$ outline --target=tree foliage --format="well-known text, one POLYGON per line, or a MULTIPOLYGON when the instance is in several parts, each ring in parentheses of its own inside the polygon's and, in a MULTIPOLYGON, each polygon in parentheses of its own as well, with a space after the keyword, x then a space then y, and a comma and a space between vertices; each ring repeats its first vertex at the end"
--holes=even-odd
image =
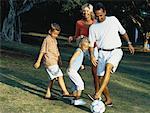
MULTIPOLYGON (((26 12, 30 11, 34 6, 39 5, 40 7, 40 4, 46 2, 50 4, 53 2, 58 3, 59 6, 61 6, 61 12, 66 13, 69 15, 73 15, 73 11, 74 9, 78 9, 85 3, 89 2, 94 3, 100 1, 107 2, 111 3, 115 1, 107 0, 96 0, 98 1, 92 0, 6 0, 8 1, 8 5, 9 9, 8 14, 3 21, 2 32, 2 38, 9 41, 14 41, 21 42, 21 21, 20 16, 26 12)), ((117 7, 115 11, 122 10, 122 11, 119 16, 122 17, 120 16, 124 14, 126 15, 130 18, 131 18, 133 22, 137 24, 141 29, 141 26, 140 26, 143 21, 144 16, 143 18, 140 14, 141 14, 145 15, 150 13, 141 12, 141 13, 139 12, 139 8, 137 7, 135 3, 139 1, 133 0, 132 0, 128 2, 125 2, 125 5, 112 5, 113 8, 117 7), (131 3, 129 6, 128 3, 131 3)), ((149 1, 150 0, 143 0, 146 4, 150 4, 149 1)), ((126 19, 126 18, 121 19, 125 21, 126 21, 126 19)), ((126 23, 128 22, 124 22, 126 23)))
POLYGON ((63 2, 62 7, 63 7, 62 10, 64 12, 68 12, 69 16, 70 15, 72 14, 71 10, 76 9, 74 8, 80 7, 85 3, 89 1, 87 0, 67 0, 63 2))
POLYGON ((79 6, 80 6, 88 0, 54 0, 56 1, 52 0, 8 0, 9 7, 9 11, 7 16, 5 18, 3 22, 2 31, 2 39, 9 41, 14 41, 21 42, 21 24, 20 15, 28 11, 30 11, 30 10, 33 6, 38 4, 39 5, 41 4, 39 3, 47 2, 51 3, 52 2, 56 2, 60 4, 62 4, 62 10, 60 11, 65 12, 69 12, 67 13, 71 14, 71 10, 79 6))

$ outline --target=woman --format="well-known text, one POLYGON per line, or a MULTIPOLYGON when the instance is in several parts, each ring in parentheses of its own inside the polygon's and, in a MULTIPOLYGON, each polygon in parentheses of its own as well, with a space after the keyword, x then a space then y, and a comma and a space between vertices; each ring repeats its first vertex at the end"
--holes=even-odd
MULTIPOLYGON (((88 37, 89 33, 89 29, 90 25, 93 25, 91 24, 95 23, 94 13, 93 10, 93 6, 90 4, 87 3, 85 4, 81 7, 82 11, 82 19, 78 20, 76 23, 76 27, 75 36, 71 36, 68 38, 68 42, 71 43, 72 41, 76 41, 80 40, 81 35, 83 35, 87 37, 88 37)), ((98 92, 99 86, 99 82, 97 74, 97 67, 96 67, 92 65, 92 73, 94 80, 95 93, 98 92)))

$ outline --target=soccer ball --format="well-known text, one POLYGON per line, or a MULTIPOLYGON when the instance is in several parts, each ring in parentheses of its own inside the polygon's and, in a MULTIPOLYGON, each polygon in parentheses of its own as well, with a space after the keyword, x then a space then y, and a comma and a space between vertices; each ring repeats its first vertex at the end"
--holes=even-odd
POLYGON ((91 103, 90 108, 92 113, 103 113, 105 111, 105 107, 104 103, 100 100, 95 100, 91 103))

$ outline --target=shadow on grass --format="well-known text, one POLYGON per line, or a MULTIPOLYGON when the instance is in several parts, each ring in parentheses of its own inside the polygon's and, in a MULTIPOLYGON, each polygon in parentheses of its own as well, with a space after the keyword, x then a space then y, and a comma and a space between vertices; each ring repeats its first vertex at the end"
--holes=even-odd
MULTIPOLYGON (((46 91, 44 91, 47 86, 48 85, 44 84, 42 80, 36 78, 29 75, 24 75, 26 74, 19 71, 15 71, 5 68, 0 67, 0 82, 4 83, 5 84, 10 86, 19 88, 32 94, 35 95, 39 96, 40 98, 44 98, 45 92, 46 91), (32 85, 36 85, 34 86, 32 88, 32 85)), ((58 92, 62 92, 59 89, 55 88, 52 89, 52 96, 54 97, 50 99, 52 100, 59 101, 63 101, 65 103, 70 105, 70 100, 66 99, 63 99, 61 94, 58 92)), ((89 108, 88 108, 85 106, 77 106, 78 108, 83 110, 89 112, 89 108)))
MULTIPOLYGON (((90 111, 89 107, 82 105, 80 106, 79 104, 78 106, 72 105, 73 106, 87 112, 91 112, 90 111)), ((71 105, 71 100, 69 99, 65 99, 59 96, 60 97, 56 97, 58 101, 59 100, 60 100, 69 105, 71 105)), ((64 107, 64 109, 65 109, 65 108, 64 107)))
MULTIPOLYGON (((27 75, 26 73, 18 71, 14 70, 16 71, 6 68, 4 68, 0 67, 0 82, 4 83, 13 87, 17 87, 25 91, 27 91, 33 94, 43 98, 46 91, 44 90, 46 90, 48 81, 44 81, 31 76, 32 75, 27 75), (32 87, 30 86, 35 85, 32 87)), ((53 89, 54 95, 55 93, 55 91, 54 90, 58 91, 56 90, 58 89, 53 89)))
POLYGON ((8 70, 5 68, 0 68, 0 70, 2 70, 0 74, 0 82, 5 83, 3 84, 9 85, 13 87, 16 87, 22 89, 22 90, 30 92, 32 94, 36 95, 40 97, 44 97, 43 96, 42 94, 39 93, 44 93, 44 91, 42 90, 31 87, 28 85, 23 84, 22 82, 24 82, 24 80, 19 78, 16 78, 18 77, 13 75, 15 74, 16 76, 16 72, 8 70), (5 72, 6 71, 8 72, 5 72))
POLYGON ((91 113, 90 109, 88 107, 82 106, 74 106, 76 107, 83 110, 91 113))
POLYGON ((137 81, 142 82, 146 84, 150 84, 150 79, 149 74, 150 76, 150 70, 147 69, 147 70, 140 68, 142 69, 135 67, 137 66, 129 67, 125 65, 120 65, 119 69, 117 70, 121 73, 128 73, 126 74, 130 75, 130 79, 134 80, 132 81, 137 81))
POLYGON ((150 76, 149 78, 150 72, 150 54, 146 53, 148 54, 144 53, 136 53, 135 55, 131 55, 126 53, 123 58, 120 64, 117 72, 124 73, 128 74, 127 75, 127 79, 128 78, 134 81, 142 82, 146 84, 150 84, 150 76))
POLYGON ((115 109, 119 112, 123 112, 125 109, 126 113, 132 113, 130 112, 135 113, 136 111, 135 107, 136 108, 138 108, 138 113, 146 113, 147 110, 148 112, 149 106, 149 102, 150 94, 149 96, 148 91, 146 92, 140 91, 137 86, 137 89, 133 89, 129 87, 124 86, 123 84, 121 85, 117 83, 113 82, 111 82, 111 87, 110 89, 113 91, 111 91, 114 96, 112 96, 113 98, 113 103, 116 108, 115 109), (115 90, 114 90, 111 89, 115 88, 115 90))

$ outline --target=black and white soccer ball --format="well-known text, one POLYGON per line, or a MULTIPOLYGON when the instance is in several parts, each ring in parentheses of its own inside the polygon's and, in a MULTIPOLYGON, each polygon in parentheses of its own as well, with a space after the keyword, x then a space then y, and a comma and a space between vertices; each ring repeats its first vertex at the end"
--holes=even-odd
POLYGON ((100 100, 95 100, 91 103, 90 108, 92 113, 104 113, 105 111, 105 104, 100 100))

